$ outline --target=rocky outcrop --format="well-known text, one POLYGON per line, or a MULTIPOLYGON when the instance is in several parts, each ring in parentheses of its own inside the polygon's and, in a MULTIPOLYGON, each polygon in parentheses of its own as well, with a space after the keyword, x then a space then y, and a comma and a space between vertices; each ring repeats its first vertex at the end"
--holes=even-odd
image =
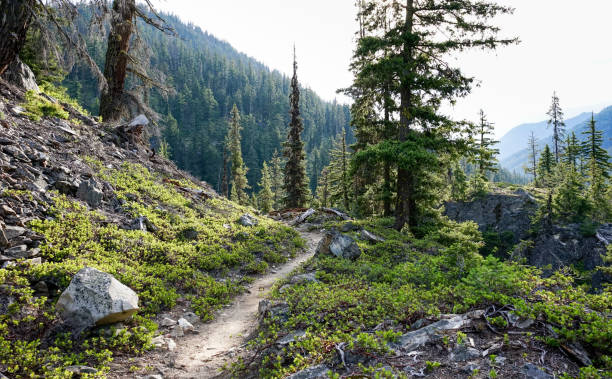
POLYGON ((4 79, 5 79, 10 83, 26 91, 33 91, 38 92, 40 91, 38 85, 37 85, 35 76, 29 66, 24 63, 17 57, 9 66, 3 75, 4 79))
POLYGON ((581 232, 579 224, 571 224, 564 226, 554 226, 551 233, 541 233, 535 238, 533 247, 528 251, 527 258, 529 264, 539 267, 544 267, 550 265, 554 271, 562 266, 575 265, 586 270, 592 270, 604 263, 601 256, 605 254, 607 246, 604 242, 609 241, 603 236, 608 236, 612 235, 612 224, 603 225, 598 230, 595 235, 590 236, 586 236, 581 232))
POLYGON ((333 230, 326 233, 317 246, 316 253, 317 256, 330 255, 340 258, 354 260, 358 258, 361 254, 361 250, 354 239, 335 230, 333 230))
POLYGON ((93 208, 97 208, 101 203, 103 199, 103 193, 100 185, 95 179, 91 178, 87 180, 82 182, 81 182, 79 186, 76 194, 78 198, 85 202, 93 208))
POLYGON ((93 268, 88 267, 80 270, 73 278, 69 286, 61 295, 57 302, 56 307, 63 320, 74 331, 78 333, 91 326, 116 323, 130 318, 138 309, 138 297, 136 293, 110 275, 93 268))
POLYGON ((535 198, 525 191, 520 189, 512 193, 494 192, 468 202, 448 202, 445 206, 445 215, 451 219, 460 222, 469 221, 473 221, 477 223, 481 232, 491 231, 500 233, 503 232, 510 232, 513 236, 513 243, 517 243, 521 240, 529 237, 529 230, 531 226, 531 221, 538 207, 535 198))
MULTIPOLYGON (((554 225, 551 231, 542 229, 536 233, 531 232, 532 226, 532 220, 538 207, 536 200, 526 190, 520 189, 512 193, 495 192, 469 202, 450 202, 446 204, 445 214, 451 219, 461 222, 470 220, 476 222, 482 232, 511 233, 512 237, 512 244, 517 244, 522 240, 530 240, 530 244, 515 250, 512 254, 514 258, 525 258, 529 264, 541 268, 550 267, 555 271, 561 267, 573 265, 585 270, 593 270, 604 263, 600 255, 606 254, 606 248, 612 241, 612 224, 602 225, 594 235, 586 235, 578 224, 560 225, 554 225)), ((598 287, 604 279, 602 273, 596 273, 593 277, 593 285, 598 287)))
POLYGON ((244 214, 239 218, 238 223, 243 226, 248 227, 253 227, 258 225, 258 220, 253 216, 249 214, 244 214))

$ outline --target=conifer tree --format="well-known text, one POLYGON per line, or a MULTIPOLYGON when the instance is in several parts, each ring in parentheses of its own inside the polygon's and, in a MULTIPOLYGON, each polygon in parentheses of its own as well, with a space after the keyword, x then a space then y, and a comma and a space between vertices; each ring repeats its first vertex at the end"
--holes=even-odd
POLYGON ((330 193, 330 184, 329 180, 328 167, 325 167, 320 173, 318 182, 317 187, 316 195, 321 207, 329 207, 330 205, 329 201, 330 193))
POLYGON ((240 124, 240 115, 237 107, 234 103, 230 117, 228 135, 227 137, 228 149, 230 153, 231 165, 231 194, 230 198, 242 205, 246 205, 249 204, 249 197, 245 190, 250 188, 246 177, 247 169, 244 164, 242 156, 241 143, 241 133, 242 128, 240 124))
POLYGON ((423 218, 433 213, 441 200, 437 187, 447 171, 440 157, 446 154, 457 154, 467 146, 463 138, 458 137, 463 131, 464 123, 458 123, 444 115, 439 109, 444 101, 452 101, 469 93, 474 80, 448 64, 448 57, 454 53, 476 47, 487 49, 516 42, 514 39, 497 39, 499 29, 488 22, 497 15, 512 13, 512 9, 484 0, 470 0, 434 2, 430 1, 404 0, 400 1, 366 1, 360 13, 362 28, 370 33, 358 40, 352 67, 356 78, 352 96, 357 100, 361 98, 362 88, 383 94, 388 88, 388 100, 393 119, 397 120, 396 133, 355 153, 355 165, 388 160, 397 168, 397 191, 395 226, 398 230, 407 225, 412 228, 423 218))
POLYGON ((284 156, 286 159, 284 174, 284 190, 286 191, 285 206, 289 208, 295 208, 304 206, 308 199, 309 191, 305 167, 305 160, 304 145, 301 139, 301 134, 304 128, 300 114, 300 93, 297 75, 297 63, 294 49, 293 77, 291 81, 290 112, 291 118, 287 140, 284 147, 284 156))
POLYGON ((586 160, 587 172, 587 178, 589 186, 587 195, 593 206, 593 219, 599 222, 605 221, 612 213, 612 205, 609 200, 610 186, 609 181, 610 177, 609 172, 612 167, 610 160, 610 156, 606 150, 602 148, 603 140, 603 132, 596 129, 596 123, 592 114, 592 118, 588 125, 588 129, 582 133, 586 136, 582 146, 582 153, 586 160))
POLYGON ((274 195, 272 191, 272 184, 271 171, 267 163, 265 162, 263 163, 261 180, 259 184, 260 189, 258 199, 259 204, 259 208, 263 213, 268 213, 273 210, 274 200, 274 195))
POLYGON ((453 164, 451 171, 451 200, 465 200, 467 195, 468 185, 468 180, 464 170, 458 162, 453 164))
POLYGON ((547 144, 540 155, 540 158, 538 164, 538 175, 540 179, 540 183, 545 187, 550 187, 552 183, 552 177, 553 171, 555 164, 554 156, 550 149, 549 145, 547 144))
POLYGON ((537 139, 533 131, 532 131, 528 140, 529 157, 528 158, 528 165, 525 169, 525 172, 532 175, 534 184, 537 188, 538 184, 538 168, 537 164, 538 156, 538 150, 537 139))
POLYGON ((555 162, 558 163, 561 155, 560 149, 565 131, 565 124, 563 118, 564 114, 560 106, 559 99, 555 91, 553 94, 551 106, 547 114, 550 118, 548 121, 548 126, 553 126, 553 143, 555 162))
POLYGON ((499 142, 490 137, 493 133, 494 129, 493 124, 487 120, 486 115, 482 109, 479 114, 480 118, 477 128, 478 138, 476 150, 476 162, 478 166, 480 176, 486 180, 488 172, 497 172, 497 161, 495 157, 499 152, 499 150, 492 147, 499 142))
POLYGON ((578 161, 582 153, 580 144, 574 132, 570 133, 572 134, 567 135, 565 142, 565 150, 562 155, 562 161, 575 170, 578 169, 578 161))
POLYGON ((558 166, 559 183, 556 186, 553 199, 554 211, 560 220, 573 222, 581 222, 586 215, 589 209, 589 202, 583 195, 583 189, 582 178, 576 168, 569 163, 562 162, 558 166))
POLYGON ((610 177, 609 171, 612 169, 612 165, 610 161, 610 156, 606 150, 602 148, 603 140, 603 133, 601 130, 597 130, 593 114, 587 129, 583 133, 586 137, 582 145, 582 152, 585 157, 586 158, 589 172, 589 180, 593 180, 597 175, 601 175, 607 179, 610 177))
POLYGON ((328 167, 328 172, 330 187, 330 201, 334 204, 341 204, 344 210, 348 212, 350 204, 349 195, 350 182, 348 170, 349 160, 350 158, 346 143, 346 132, 343 130, 341 135, 336 138, 334 145, 330 153, 331 157, 330 165, 328 167))
POLYGON ((285 198, 284 183, 284 174, 282 158, 278 153, 279 152, 275 150, 271 160, 271 164, 269 168, 271 173, 271 188, 273 195, 273 209, 280 209, 283 203, 283 199, 285 198))

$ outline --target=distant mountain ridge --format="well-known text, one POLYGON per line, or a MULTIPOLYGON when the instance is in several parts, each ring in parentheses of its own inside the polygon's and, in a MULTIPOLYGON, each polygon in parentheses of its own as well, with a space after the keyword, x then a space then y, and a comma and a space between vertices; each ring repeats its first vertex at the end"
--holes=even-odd
MULTIPOLYGON (((512 129, 501 138, 498 147, 500 151, 499 157, 500 165, 510 171, 521 172, 527 163, 528 157, 527 143, 530 133, 533 131, 538 141, 538 146, 540 150, 547 144, 552 146, 552 129, 548 127, 546 120, 541 122, 522 124, 512 129)), ((598 130, 602 130, 604 135, 604 142, 603 147, 612 153, 612 106, 610 106, 595 114, 594 115, 598 130)), ((578 139, 583 140, 582 133, 585 129, 592 113, 586 112, 566 120, 566 133, 575 132, 578 139)))

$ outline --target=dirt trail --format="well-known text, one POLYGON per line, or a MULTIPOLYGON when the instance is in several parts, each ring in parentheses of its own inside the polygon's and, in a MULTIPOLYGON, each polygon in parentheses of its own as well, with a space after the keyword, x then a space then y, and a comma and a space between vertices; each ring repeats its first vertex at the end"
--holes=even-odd
POLYGON ((238 348, 245 344, 247 338, 256 328, 259 301, 267 294, 274 283, 289 274, 301 264, 313 256, 317 245, 322 236, 320 232, 310 232, 300 231, 301 235, 307 242, 307 252, 264 276, 255 280, 249 291, 237 297, 231 305, 209 323, 199 325, 199 334, 187 336, 177 342, 177 346, 175 367, 179 369, 181 373, 176 372, 169 377, 188 378, 212 378, 219 375, 219 371, 225 364, 229 362, 238 348))

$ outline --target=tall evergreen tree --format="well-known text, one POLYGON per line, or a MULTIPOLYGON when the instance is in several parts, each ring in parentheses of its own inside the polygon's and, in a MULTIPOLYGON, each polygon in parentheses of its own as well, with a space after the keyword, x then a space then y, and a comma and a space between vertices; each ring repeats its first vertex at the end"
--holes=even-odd
POLYGON ((272 191, 272 180, 270 168, 266 162, 263 163, 261 181, 259 182, 260 192, 259 190, 258 202, 259 208, 265 213, 269 213, 273 209, 274 201, 274 195, 272 191))
POLYGON ((525 172, 532 175, 534 184, 537 188, 538 184, 538 168, 537 164, 538 156, 538 148, 537 139, 533 131, 532 131, 529 137, 528 142, 529 155, 528 158, 528 165, 525 169, 525 172))
POLYGON ((334 204, 341 204, 344 210, 348 212, 350 205, 349 195, 350 187, 350 180, 348 171, 348 167, 350 158, 346 143, 346 132, 343 130, 342 134, 335 139, 334 146, 330 152, 331 156, 330 164, 328 167, 328 172, 330 188, 330 201, 334 204))
POLYGON ((596 123, 592 114, 587 130, 583 132, 586 136, 582 146, 582 154, 586 160, 587 178, 589 185, 587 195, 593 206, 592 216, 595 221, 602 222, 607 220, 612 214, 612 205, 610 202, 610 186, 609 182, 612 165, 610 161, 610 156, 606 150, 602 148, 603 140, 603 132, 596 129, 596 123))
POLYGON ((494 131, 493 123, 488 121, 483 110, 480 110, 479 116, 480 120, 477 126, 477 132, 476 161, 479 171, 479 175, 483 178, 487 178, 487 174, 493 172, 497 172, 497 160, 495 157, 499 152, 499 150, 492 147, 499 142, 490 137, 494 131))
POLYGON ((439 109, 444 101, 452 101, 469 93, 474 81, 448 64, 448 57, 454 53, 475 47, 486 49, 516 42, 514 39, 498 39, 499 28, 489 23, 491 19, 500 14, 512 13, 512 9, 485 0, 435 1, 402 0, 398 1, 366 1, 360 13, 363 28, 370 33, 359 39, 353 62, 355 76, 354 99, 360 99, 359 89, 365 88, 383 93, 386 86, 389 92, 390 109, 397 121, 397 134, 356 153, 355 164, 359 165, 367 162, 391 160, 397 168, 397 192, 395 229, 402 229, 406 224, 412 228, 424 217, 434 212, 441 199, 437 189, 447 170, 440 157, 446 154, 456 154, 466 146, 458 136, 462 131, 464 124, 456 122, 443 114, 439 109), (361 86, 365 82, 372 83, 367 86, 361 86))
POLYGON ((558 166, 558 183, 556 183, 553 200, 554 212, 557 217, 563 221, 570 222, 582 222, 589 210, 589 202, 583 195, 583 191, 584 187, 582 182, 582 178, 576 168, 569 163, 562 162, 558 166))
POLYGON ((578 140, 574 132, 570 133, 572 134, 567 135, 565 142, 565 147, 564 151, 562 155, 562 161, 575 170, 578 169, 578 161, 582 153, 581 149, 581 145, 578 140))
POLYGON ((235 201, 243 205, 249 204, 249 197, 245 190, 251 187, 249 187, 246 175, 248 169, 245 167, 242 156, 241 143, 241 133, 242 128, 240 124, 240 115, 237 106, 234 104, 231 112, 227 139, 228 143, 228 149, 230 153, 231 165, 231 193, 230 198, 235 201))
POLYGON ((283 203, 285 197, 284 184, 284 172, 282 158, 278 153, 278 151, 274 151, 271 161, 270 169, 271 175, 271 189, 273 193, 273 209, 280 209, 283 203))
POLYGON ((289 208, 303 207, 307 201, 309 192, 305 167, 305 160, 304 145, 301 139, 301 134, 304 128, 300 114, 300 95, 299 84, 297 76, 297 62, 294 48, 293 76, 291 81, 290 112, 291 118, 287 140, 285 143, 284 154, 286 161, 284 173, 284 190, 286 191, 285 206, 289 208))
POLYGON ((547 114, 550 118, 548 121, 548 126, 553 126, 553 144, 554 150, 555 162, 558 163, 561 155, 560 148, 562 144, 562 140, 565 132, 565 124, 563 118, 564 114, 560 106, 559 98, 555 92, 553 93, 552 102, 550 108, 547 114))
POLYGON ((551 187, 552 183, 552 178, 553 170, 555 166, 555 159, 553 154, 550 149, 549 145, 547 144, 540 155, 540 158, 538 164, 538 175, 540 179, 540 183, 545 187, 551 187))
POLYGON ((330 199, 330 184, 328 171, 329 167, 325 167, 321 172, 319 176, 319 180, 317 185, 316 196, 319 202, 320 206, 325 207, 330 207, 329 197, 330 199))
POLYGON ((597 130, 594 116, 593 114, 586 130, 582 133, 586 136, 581 147, 583 155, 584 155, 587 161, 589 172, 589 179, 592 180, 596 175, 601 175, 605 178, 610 178, 610 173, 608 172, 612 169, 612 165, 610 161, 610 156, 606 150, 602 148, 603 140, 603 133, 601 130, 597 130))

